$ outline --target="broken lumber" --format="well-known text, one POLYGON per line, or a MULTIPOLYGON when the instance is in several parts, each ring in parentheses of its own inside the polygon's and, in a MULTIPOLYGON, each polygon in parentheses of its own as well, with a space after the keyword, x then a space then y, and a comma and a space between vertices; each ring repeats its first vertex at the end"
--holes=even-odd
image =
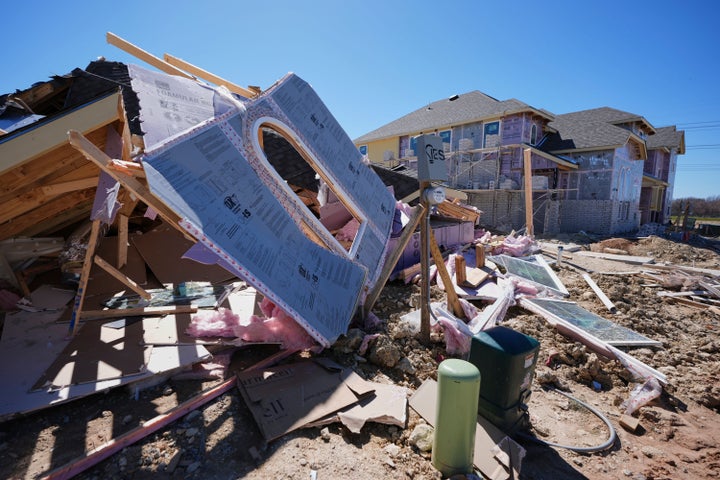
POLYGON ((109 274, 132 290, 145 300, 151 300, 151 294, 146 291, 135 282, 109 263, 97 255, 94 258, 94 263, 103 269, 109 274))
POLYGON ((457 317, 463 319, 465 318, 464 312, 460 303, 457 293, 453 287, 452 280, 446 267, 444 261, 443 256, 439 249, 435 236, 431 228, 429 234, 430 251, 437 268, 438 273, 443 281, 444 282, 447 299, 447 303, 450 309, 451 313, 457 317))
POLYGON ((69 328, 70 335, 75 335, 79 325, 80 314, 82 310, 87 285, 95 251, 100 233, 101 220, 93 220, 92 226, 81 273, 79 283, 74 302, 69 328))
POLYGON ((595 293, 602 302, 611 313, 616 313, 617 310, 615 305, 613 303, 600 288, 594 280, 586 273, 582 275, 585 280, 595 293))
POLYGON ((169 411, 143 423, 143 424, 116 438, 112 439, 71 462, 50 472, 41 478, 45 480, 60 480, 69 479, 93 466, 124 448, 151 434, 199 407, 227 392, 234 386, 237 379, 233 376, 214 387, 199 394, 169 411))

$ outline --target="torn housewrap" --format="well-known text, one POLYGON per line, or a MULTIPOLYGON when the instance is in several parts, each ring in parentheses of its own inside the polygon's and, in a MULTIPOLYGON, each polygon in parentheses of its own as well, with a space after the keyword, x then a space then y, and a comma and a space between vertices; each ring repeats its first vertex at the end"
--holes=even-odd
POLYGON ((154 142, 146 151, 143 162, 151 191, 181 217, 180 225, 215 255, 221 265, 245 280, 294 319, 321 345, 328 346, 347 329, 365 287, 374 285, 382 268, 393 219, 395 201, 373 170, 363 163, 361 155, 311 87, 297 76, 289 74, 257 98, 224 102, 220 114, 212 109, 213 96, 202 86, 193 87, 189 82, 133 67, 133 88, 138 91, 143 120, 147 112, 154 142), (314 217, 269 162, 257 138, 262 128, 272 128, 287 138, 342 200, 360 225, 348 252, 314 217), (146 105, 167 110, 177 88, 177 110, 166 111, 175 121, 169 128, 174 135, 161 141, 163 122, 157 111, 146 112, 146 105), (210 113, 213 118, 193 123, 195 117, 210 113), (189 128, 178 130, 183 118, 188 119, 189 128), (187 99, 197 94, 197 105, 187 99))

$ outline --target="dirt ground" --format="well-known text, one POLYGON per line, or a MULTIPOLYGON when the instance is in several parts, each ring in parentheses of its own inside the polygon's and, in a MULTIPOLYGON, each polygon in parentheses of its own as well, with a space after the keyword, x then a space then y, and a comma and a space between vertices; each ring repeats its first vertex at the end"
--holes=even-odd
MULTIPOLYGON (((629 354, 665 374, 669 382, 659 399, 639 409, 639 428, 632 433, 619 425, 624 403, 635 386, 626 369, 616 362, 607 362, 582 345, 556 332, 542 317, 512 306, 502 324, 532 336, 541 344, 529 405, 531 428, 528 434, 547 442, 591 449, 607 441, 610 432, 599 418, 556 390, 560 388, 598 411, 611 422, 617 437, 608 450, 586 453, 545 445, 518 436, 517 440, 527 451, 520 474, 522 479, 708 479, 720 477, 720 316, 709 311, 669 302, 656 294, 662 289, 654 281, 638 274, 640 266, 582 257, 572 254, 556 271, 570 293, 570 299, 589 310, 662 343, 662 348, 624 348, 629 354), (587 270, 618 309, 610 314, 581 276, 587 270)), ((77 475, 79 479, 141 478, 254 479, 422 479, 441 478, 430 462, 431 453, 420 451, 410 438, 415 427, 425 421, 409 408, 407 428, 374 423, 366 425, 360 434, 354 434, 338 423, 323 428, 301 429, 266 444, 236 387, 77 475)), ((138 392, 124 387, 74 401, 0 424, 0 479, 39 478, 162 413, 222 380, 183 380, 172 378, 138 392)), ((389 282, 373 310, 383 322, 379 337, 364 356, 341 342, 323 353, 372 381, 402 385, 414 391, 428 378, 435 378, 438 362, 447 357, 441 337, 426 348, 415 338, 403 338, 396 327, 400 316, 419 307, 419 286, 389 282)), ((583 245, 586 250, 602 251, 605 247, 684 266, 720 269, 720 255, 714 249, 677 243, 656 237, 637 240, 612 239, 603 244, 583 245)), ((233 366, 240 369, 268 355, 261 348, 236 350, 233 366)), ((433 297, 443 299, 442 292, 433 287, 433 297)))

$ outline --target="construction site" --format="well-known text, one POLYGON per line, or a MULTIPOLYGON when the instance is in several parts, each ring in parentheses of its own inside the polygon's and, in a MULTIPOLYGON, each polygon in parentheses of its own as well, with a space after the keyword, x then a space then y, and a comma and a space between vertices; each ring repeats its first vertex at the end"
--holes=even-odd
POLYGON ((475 91, 441 100, 353 140, 347 134, 309 82, 290 72, 268 87, 241 86, 168 53, 158 56, 108 31, 106 42, 137 59, 130 65, 101 57, 69 72, 0 95, 0 416, 0 477, 11 479, 111 478, 284 479, 628 479, 718 478, 720 467, 720 239, 686 224, 672 225, 669 216, 676 157, 684 152, 684 133, 673 127, 655 127, 642 117, 607 108, 558 115, 512 100, 502 102, 475 91), (458 105, 473 116, 452 118, 458 105))

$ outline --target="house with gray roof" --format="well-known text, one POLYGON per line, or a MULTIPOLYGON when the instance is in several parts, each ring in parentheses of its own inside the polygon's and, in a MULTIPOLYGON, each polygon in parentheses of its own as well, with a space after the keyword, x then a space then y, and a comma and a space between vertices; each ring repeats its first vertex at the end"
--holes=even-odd
POLYGON ((498 100, 479 91, 474 91, 433 102, 356 139, 355 143, 371 162, 392 168, 399 165, 412 169, 416 167, 415 140, 421 134, 435 134, 443 139, 448 177, 446 186, 462 190, 468 194, 468 203, 483 211, 481 223, 491 229, 518 230, 525 227, 524 156, 530 154, 533 193, 533 225, 535 234, 569 232, 583 230, 600 234, 612 234, 633 231, 645 222, 665 222, 669 215, 676 157, 684 152, 684 133, 671 127, 656 129, 642 116, 607 107, 556 115, 514 99, 498 100))

